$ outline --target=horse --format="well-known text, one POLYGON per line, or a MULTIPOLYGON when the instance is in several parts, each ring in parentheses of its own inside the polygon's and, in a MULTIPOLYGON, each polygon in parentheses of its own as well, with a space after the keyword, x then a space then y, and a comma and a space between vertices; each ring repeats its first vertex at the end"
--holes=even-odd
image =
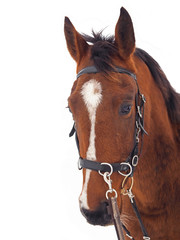
POLYGON ((127 10, 122 7, 120 11, 120 15, 115 28, 115 36, 104 36, 103 31, 97 32, 92 31, 92 35, 80 34, 75 28, 67 16, 65 19, 64 30, 68 51, 77 64, 77 78, 74 82, 68 101, 68 107, 73 117, 75 124, 70 135, 76 132, 76 138, 80 156, 79 167, 83 173, 83 180, 82 191, 79 198, 80 209, 87 222, 94 225, 108 226, 112 224, 112 218, 108 210, 108 196, 116 194, 121 221, 133 236, 125 235, 125 239, 180 240, 180 182, 179 178, 180 168, 179 158, 180 150, 180 95, 174 90, 160 66, 147 52, 135 46, 135 35, 132 20, 127 10), (142 235, 141 230, 127 195, 132 198, 132 191, 137 204, 143 222, 150 237, 142 235))

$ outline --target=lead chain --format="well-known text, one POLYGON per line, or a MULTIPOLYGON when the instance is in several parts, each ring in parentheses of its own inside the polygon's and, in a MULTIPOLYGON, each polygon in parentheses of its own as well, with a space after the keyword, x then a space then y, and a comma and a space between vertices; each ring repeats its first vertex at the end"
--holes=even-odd
POLYGON ((112 188, 112 181, 109 174, 107 173, 109 172, 105 172, 103 176, 104 180, 108 185, 109 188, 106 192, 106 198, 109 199, 109 195, 108 197, 109 193, 113 193, 114 191, 115 196, 113 197, 117 198, 117 191, 116 190, 112 188))
POLYGON ((106 192, 106 198, 109 199, 109 193, 113 193, 114 191, 115 196, 113 197, 117 198, 117 192, 116 190, 112 188, 112 181, 110 177, 111 176, 113 172, 113 168, 111 164, 107 163, 101 163, 101 165, 105 165, 109 166, 110 170, 110 172, 106 172, 102 173, 101 171, 98 171, 101 176, 103 176, 104 181, 105 181, 109 188, 106 192))

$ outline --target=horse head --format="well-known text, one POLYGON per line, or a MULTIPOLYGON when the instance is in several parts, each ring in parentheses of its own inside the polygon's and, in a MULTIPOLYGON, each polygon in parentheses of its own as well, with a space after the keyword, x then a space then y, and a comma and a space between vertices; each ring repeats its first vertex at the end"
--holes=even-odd
MULTIPOLYGON (((135 48, 135 39, 133 25, 131 18, 127 11, 121 7, 121 12, 115 28, 115 35, 112 37, 104 37, 101 32, 97 33, 93 33, 93 37, 79 34, 69 19, 65 17, 65 35, 68 49, 72 57, 77 62, 77 78, 73 85, 68 101, 69 108, 72 113, 75 124, 75 129, 77 136, 81 160, 80 164, 83 168, 83 182, 82 191, 79 198, 80 208, 82 213, 86 218, 89 223, 96 225, 107 225, 113 223, 107 209, 108 202, 105 194, 108 189, 107 183, 103 177, 103 171, 97 171, 99 166, 105 164, 107 170, 110 163, 108 173, 113 172, 111 176, 113 189, 116 190, 119 209, 123 216, 123 211, 129 212, 129 206, 122 195, 121 186, 125 176, 133 175, 138 159, 134 162, 134 155, 143 159, 139 165, 135 172, 134 178, 136 182, 135 190, 138 195, 138 201, 143 204, 145 215, 153 211, 156 215, 156 209, 161 208, 161 204, 168 201, 166 197, 162 198, 160 202, 158 195, 161 190, 162 183, 154 188, 152 182, 156 179, 160 181, 160 175, 163 174, 162 161, 164 166, 170 164, 174 166, 174 158, 176 158, 176 146, 174 138, 174 130, 171 125, 173 121, 177 127, 179 120, 179 97, 172 88, 166 78, 159 66, 148 54, 141 50, 135 48), (129 163, 130 167, 126 166, 125 171, 113 171, 112 166, 115 164, 122 167, 122 163, 126 164, 129 163), (146 132, 150 133, 148 137, 142 137, 146 132), (145 97, 147 101, 144 111, 145 97), (146 195, 142 194, 146 191, 146 195)), ((170 179, 172 177, 166 173, 166 180, 170 179)), ((171 187, 167 184, 169 191, 172 191, 171 187)))

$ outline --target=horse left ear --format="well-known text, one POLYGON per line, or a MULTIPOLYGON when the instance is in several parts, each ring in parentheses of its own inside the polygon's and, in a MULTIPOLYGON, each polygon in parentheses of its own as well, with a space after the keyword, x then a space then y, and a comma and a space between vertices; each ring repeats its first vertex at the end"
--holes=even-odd
POLYGON ((68 17, 65 17, 64 27, 64 31, 67 45, 69 52, 74 60, 78 63, 79 63, 81 59, 86 52, 88 48, 88 45, 81 35, 77 32, 75 28, 71 22, 68 17))
POLYGON ((128 12, 122 7, 121 10, 120 16, 116 25, 115 32, 115 42, 118 47, 120 56, 124 59, 125 59, 129 58, 132 53, 134 52, 135 48, 135 39, 133 25, 131 18, 128 12))

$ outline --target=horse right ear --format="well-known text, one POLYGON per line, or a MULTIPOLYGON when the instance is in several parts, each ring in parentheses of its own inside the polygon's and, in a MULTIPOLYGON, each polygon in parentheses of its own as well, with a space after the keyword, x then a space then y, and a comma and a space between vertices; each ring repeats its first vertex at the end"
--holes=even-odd
POLYGON ((85 55, 86 52, 88 48, 88 44, 87 43, 82 37, 76 30, 72 23, 71 22, 68 17, 65 17, 64 27, 64 31, 67 45, 69 52, 74 60, 75 60, 78 64, 81 59, 83 55, 85 55))
POLYGON ((134 52, 135 48, 135 39, 133 25, 131 18, 128 12, 122 6, 119 19, 116 25, 115 34, 115 42, 119 50, 120 56, 124 59, 125 59, 129 58, 132 53, 134 52))

